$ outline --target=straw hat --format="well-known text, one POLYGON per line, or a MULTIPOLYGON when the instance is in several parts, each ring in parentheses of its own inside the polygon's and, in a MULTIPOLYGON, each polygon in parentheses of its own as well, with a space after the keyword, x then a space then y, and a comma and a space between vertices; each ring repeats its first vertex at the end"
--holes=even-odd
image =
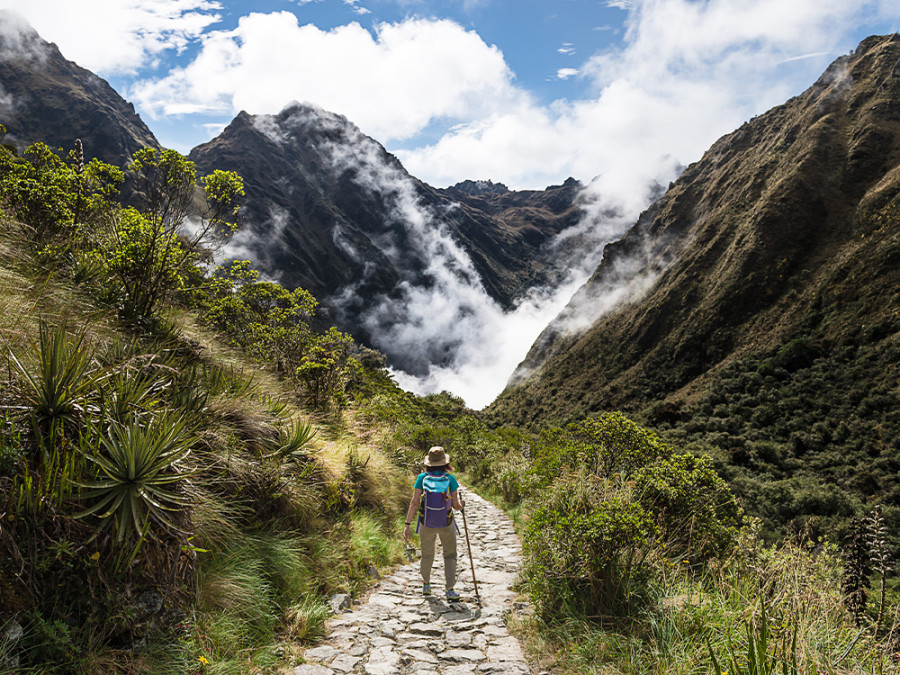
POLYGON ((428 455, 424 460, 424 466, 443 466, 449 464, 449 457, 441 446, 434 446, 428 451, 428 455))

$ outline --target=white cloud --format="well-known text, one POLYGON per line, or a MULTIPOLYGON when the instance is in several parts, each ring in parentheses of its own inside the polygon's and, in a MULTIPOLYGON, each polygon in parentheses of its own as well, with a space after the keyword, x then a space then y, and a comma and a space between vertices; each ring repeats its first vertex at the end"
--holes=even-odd
POLYGON ((578 75, 579 71, 573 68, 562 68, 557 70, 556 78, 561 80, 565 80, 578 75))
POLYGON ((369 14, 372 12, 365 7, 358 5, 359 0, 344 0, 344 4, 348 5, 353 8, 354 13, 358 15, 364 15, 369 14))
POLYGON ((485 44, 478 35, 449 20, 409 19, 399 23, 380 23, 373 34, 355 22, 326 31, 312 25, 299 25, 296 17, 288 12, 245 15, 235 30, 210 32, 203 39, 203 47, 193 63, 171 72, 167 77, 138 85, 129 95, 155 115, 205 111, 234 114, 242 109, 254 114, 279 112, 290 100, 308 101, 345 116, 382 142, 408 138, 438 119, 468 120, 484 116, 524 96, 511 86, 512 75, 499 49, 485 44))
POLYGON ((572 43, 564 43, 561 47, 557 49, 557 52, 562 55, 574 55, 576 51, 572 43))
POLYGON ((134 72, 150 62, 164 51, 182 49, 211 25, 219 21, 220 2, 209 0, 81 0, 77 2, 54 0, 6 0, 4 8, 15 10, 26 16, 30 24, 46 39, 56 43, 65 57, 92 71, 102 74, 134 72))

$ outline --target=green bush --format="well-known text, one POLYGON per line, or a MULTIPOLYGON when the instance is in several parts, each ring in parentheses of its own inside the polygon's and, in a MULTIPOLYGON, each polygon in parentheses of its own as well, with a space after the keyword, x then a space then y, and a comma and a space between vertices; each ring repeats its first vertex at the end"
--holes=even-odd
POLYGON ((742 510, 724 480, 715 472, 709 459, 688 454, 676 454, 653 465, 640 469, 635 476, 640 503, 650 512, 655 514, 661 537, 670 549, 669 555, 683 556, 692 561, 703 559, 728 551, 733 545, 741 522, 742 510))
POLYGON ((635 500, 628 485, 598 478, 581 471, 557 480, 532 515, 525 532, 523 576, 527 580, 536 609, 547 620, 575 616, 593 619, 627 616, 646 604, 650 597, 651 568, 647 562, 657 531, 651 515, 635 500))
POLYGON ((642 427, 618 412, 613 412, 568 425, 565 429, 548 429, 542 433, 533 468, 538 475, 549 478, 557 475, 565 467, 572 469, 583 468, 590 473, 602 477, 609 477, 615 474, 630 476, 636 469, 657 459, 669 456, 672 452, 655 433, 642 427))

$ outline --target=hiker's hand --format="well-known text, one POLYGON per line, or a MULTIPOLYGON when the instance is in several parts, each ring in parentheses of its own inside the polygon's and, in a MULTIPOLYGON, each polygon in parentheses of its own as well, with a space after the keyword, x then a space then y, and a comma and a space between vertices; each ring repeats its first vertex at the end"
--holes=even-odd
POLYGON ((407 523, 404 528, 403 535, 404 541, 408 543, 410 541, 411 537, 411 526, 407 523))
POLYGON ((465 508, 466 503, 464 499, 465 498, 460 497, 459 500, 460 506, 460 510, 464 510, 465 508))

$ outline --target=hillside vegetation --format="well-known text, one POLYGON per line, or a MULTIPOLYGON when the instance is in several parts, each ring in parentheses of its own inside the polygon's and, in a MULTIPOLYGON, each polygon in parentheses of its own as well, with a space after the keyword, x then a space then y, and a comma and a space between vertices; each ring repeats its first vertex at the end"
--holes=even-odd
POLYGON ((752 514, 763 518, 767 537, 788 531, 843 536, 851 517, 880 504, 893 533, 900 522, 900 206, 900 35, 867 38, 852 55, 838 59, 810 89, 719 140, 650 207, 622 240, 605 248, 603 263, 569 309, 542 336, 521 368, 520 377, 490 408, 496 422, 531 426, 572 421, 607 410, 619 409, 658 429, 665 440, 712 457, 752 514), (567 333, 566 325, 627 268, 654 281, 647 289, 577 334, 567 333))
POLYGON ((361 590, 377 568, 400 561, 397 521, 408 500, 403 472, 377 447, 371 434, 357 435, 345 405, 368 388, 394 387, 369 353, 335 330, 317 332, 308 327, 316 306, 310 295, 262 282, 242 263, 208 276, 202 274, 212 244, 232 228, 242 185, 238 175, 216 172, 198 180, 203 189, 196 192, 194 166, 172 151, 139 151, 127 171, 142 197, 140 209, 123 207, 114 200, 123 171, 95 160, 85 165, 78 147, 65 160, 40 143, 21 156, 5 150, 0 158, 0 188, 6 212, 0 225, 0 329, 6 363, 0 383, 0 624, 16 641, 0 640, 0 670, 17 662, 23 672, 254 672, 298 662, 300 642, 322 633, 329 593, 361 590), (199 208, 190 236, 180 225, 199 208))

